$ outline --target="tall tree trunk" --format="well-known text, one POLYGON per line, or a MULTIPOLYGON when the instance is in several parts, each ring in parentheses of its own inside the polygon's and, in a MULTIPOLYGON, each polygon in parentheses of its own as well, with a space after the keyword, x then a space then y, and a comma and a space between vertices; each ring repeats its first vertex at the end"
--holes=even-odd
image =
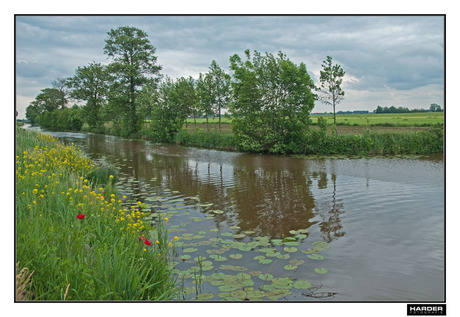
POLYGON ((334 112, 333 118, 336 136, 338 136, 338 131, 336 123, 336 119, 335 108, 335 101, 333 101, 333 114, 334 112))
POLYGON ((221 108, 219 105, 219 115, 218 113, 219 117, 219 131, 221 134, 221 108))
POLYGON ((134 134, 138 132, 138 120, 136 112, 135 101, 134 93, 135 93, 134 79, 131 75, 130 80, 130 107, 132 127, 130 129, 132 134, 134 134))

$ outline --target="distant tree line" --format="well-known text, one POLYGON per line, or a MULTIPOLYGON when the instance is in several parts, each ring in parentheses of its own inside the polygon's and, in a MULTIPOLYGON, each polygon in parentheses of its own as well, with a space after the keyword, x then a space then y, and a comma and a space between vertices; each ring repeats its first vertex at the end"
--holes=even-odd
POLYGON ((227 74, 213 59, 207 72, 199 74, 198 78, 182 77, 175 80, 161 73, 162 67, 157 64, 156 49, 150 42, 145 32, 133 27, 120 27, 109 31, 103 51, 110 59, 109 65, 93 62, 77 68, 73 77, 55 80, 50 88, 44 88, 26 110, 26 118, 32 122, 54 130, 85 130, 100 133, 110 133, 125 137, 146 137, 156 141, 173 142, 176 134, 181 130, 188 117, 219 117, 219 127, 222 113, 230 113, 233 118, 233 131, 239 147, 244 150, 278 153, 302 153, 305 142, 304 138, 310 123, 309 115, 317 99, 335 107, 343 97, 344 93, 340 87, 343 70, 337 65, 333 66, 331 56, 324 62, 321 87, 316 88, 308 73, 304 63, 296 64, 291 61, 281 52, 276 54, 245 51, 245 60, 236 54, 230 57, 230 65, 233 75, 227 74), (316 95, 313 91, 319 91, 320 97, 316 95))
POLYGON ((406 113, 427 112, 441 112, 443 111, 440 105, 433 103, 431 105, 429 109, 411 109, 411 110, 406 107, 400 107, 396 108, 395 106, 385 107, 378 106, 374 111, 374 113, 406 113))

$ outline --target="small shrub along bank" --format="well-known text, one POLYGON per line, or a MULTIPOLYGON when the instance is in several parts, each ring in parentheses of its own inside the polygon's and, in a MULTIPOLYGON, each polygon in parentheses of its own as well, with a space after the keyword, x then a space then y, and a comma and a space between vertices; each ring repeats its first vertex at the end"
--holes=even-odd
POLYGON ((189 132, 185 129, 175 134, 175 143, 186 146, 192 146, 197 147, 217 149, 224 150, 231 150, 233 151, 237 149, 236 141, 232 134, 216 132, 206 132, 202 130, 198 129, 194 132, 189 132))
POLYGON ((176 298, 178 290, 168 259, 170 243, 160 217, 155 227, 150 225, 143 210, 146 206, 139 202, 128 202, 125 197, 119 197, 113 185, 116 176, 114 170, 97 167, 73 146, 63 146, 56 138, 17 128, 16 133, 16 226, 17 300, 168 300, 176 298))

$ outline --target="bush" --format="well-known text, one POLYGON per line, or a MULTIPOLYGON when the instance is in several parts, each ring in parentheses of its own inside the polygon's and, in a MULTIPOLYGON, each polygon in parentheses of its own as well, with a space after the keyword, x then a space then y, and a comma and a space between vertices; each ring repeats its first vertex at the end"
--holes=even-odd
POLYGON ((236 150, 236 142, 233 135, 225 133, 215 132, 206 132, 198 128, 197 131, 191 133, 185 130, 178 132, 175 137, 175 143, 186 146, 191 146, 208 148, 212 148, 224 150, 236 150))

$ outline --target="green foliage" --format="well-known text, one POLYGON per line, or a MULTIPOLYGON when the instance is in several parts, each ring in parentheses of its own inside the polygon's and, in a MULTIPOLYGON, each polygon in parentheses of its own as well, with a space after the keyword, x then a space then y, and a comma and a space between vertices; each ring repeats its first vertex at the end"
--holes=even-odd
POLYGON ((381 155, 408 154, 418 154, 439 153, 443 153, 443 129, 440 127, 425 131, 409 133, 390 133, 372 132, 366 131, 362 134, 338 135, 329 135, 322 130, 310 130, 307 136, 305 146, 306 150, 305 154, 328 155, 342 154, 343 155, 370 155, 374 154, 381 155))
MULTIPOLYGON (((328 56, 322 65, 323 70, 320 71, 320 86, 316 90, 320 92, 318 99, 324 103, 333 106, 334 120, 334 125, 336 125, 336 117, 335 119, 336 105, 338 104, 343 100, 345 93, 342 89, 341 86, 345 73, 341 66, 337 64, 332 66, 332 57, 328 56)), ((338 134, 337 129, 335 129, 337 135, 338 134)))
POLYGON ((67 85, 72 88, 71 96, 77 100, 86 101, 86 105, 82 109, 82 113, 84 120, 89 126, 92 131, 100 131, 102 123, 103 125, 101 110, 106 101, 106 96, 108 88, 107 81, 107 74, 106 67, 98 63, 92 63, 87 66, 77 68, 75 76, 67 80, 67 85))
POLYGON ((239 56, 235 54, 230 59, 231 64, 230 68, 234 71, 234 80, 232 84, 235 99, 231 109, 234 116, 233 121, 233 130, 239 150, 247 151, 277 153, 300 153, 304 151, 303 142, 309 123, 309 114, 314 105, 314 96, 311 90, 314 86, 304 64, 297 65, 292 62, 280 51, 277 57, 267 52, 264 56, 255 50, 252 60, 248 49, 246 55, 247 61, 243 62, 239 56))
POLYGON ((190 146, 208 148, 218 149, 225 150, 236 150, 236 141, 232 134, 221 133, 217 132, 205 132, 198 128, 196 132, 190 132, 183 130, 176 134, 175 139, 175 143, 186 146, 190 146))
POLYGON ((207 128, 209 132, 209 116, 214 115, 213 108, 213 103, 212 82, 210 74, 204 74, 204 75, 200 73, 199 77, 196 83, 197 108, 197 112, 201 113, 205 115, 207 128))
POLYGON ((206 77, 205 83, 209 85, 208 90, 209 94, 206 99, 210 103, 206 106, 210 108, 212 113, 217 114, 219 119, 219 130, 220 132, 221 116, 222 109, 227 109, 231 99, 231 77, 222 70, 214 60, 213 60, 210 67, 210 71, 205 75, 206 77))
POLYGON ((112 58, 112 63, 108 65, 108 70, 112 77, 109 92, 109 105, 113 120, 117 121, 118 132, 123 136, 132 136, 136 137, 141 127, 144 118, 139 118, 137 97, 139 96, 141 89, 144 85, 156 85, 160 78, 159 73, 162 67, 156 65, 157 57, 154 55, 156 50, 147 38, 147 34, 143 31, 133 27, 119 27, 108 32, 109 37, 106 40, 106 44, 103 52, 112 58))
POLYGON ((161 83, 156 96, 155 101, 151 115, 150 127, 151 132, 151 136, 155 141, 166 142, 174 142, 174 137, 181 129, 190 111, 190 104, 195 103, 195 91, 193 79, 191 77, 187 79, 181 78, 175 82, 168 77, 161 83))
POLYGON ((36 119, 39 124, 45 128, 52 130, 67 131, 80 131, 82 127, 83 123, 81 117, 82 109, 75 105, 71 108, 56 109, 50 112, 45 112, 36 119))

